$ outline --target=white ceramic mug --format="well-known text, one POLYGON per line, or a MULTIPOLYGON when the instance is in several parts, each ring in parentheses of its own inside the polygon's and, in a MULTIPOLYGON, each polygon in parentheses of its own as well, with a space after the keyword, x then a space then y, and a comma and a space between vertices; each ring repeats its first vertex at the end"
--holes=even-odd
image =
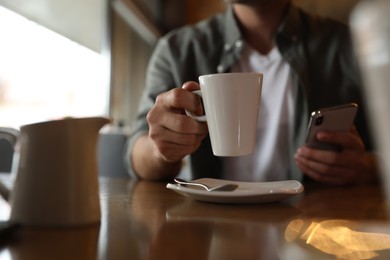
POLYGON ((215 156, 241 156, 253 154, 256 141, 256 134, 260 103, 263 74, 247 72, 249 73, 226 73, 203 75, 199 77, 199 81, 201 90, 192 92, 202 97, 204 106, 205 116, 196 116, 186 111, 186 114, 199 121, 203 122, 207 121, 213 152, 215 156))

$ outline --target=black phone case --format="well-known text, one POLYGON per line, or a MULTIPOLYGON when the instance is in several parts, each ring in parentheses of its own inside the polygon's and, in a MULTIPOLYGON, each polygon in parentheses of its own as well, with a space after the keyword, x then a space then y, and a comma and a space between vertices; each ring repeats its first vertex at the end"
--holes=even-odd
POLYGON ((340 151, 344 148, 336 144, 329 143, 325 143, 318 140, 316 136, 319 131, 348 131, 352 127, 356 114, 358 108, 357 104, 353 103, 349 103, 344 105, 329 107, 316 110, 312 112, 309 123, 307 136, 306 141, 306 145, 312 148, 324 150, 340 151))

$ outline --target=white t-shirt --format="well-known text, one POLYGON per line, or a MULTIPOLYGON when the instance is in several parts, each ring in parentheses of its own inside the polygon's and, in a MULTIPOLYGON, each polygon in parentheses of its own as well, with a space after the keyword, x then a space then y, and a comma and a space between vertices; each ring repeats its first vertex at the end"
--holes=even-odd
POLYGON ((262 55, 249 46, 247 46, 243 53, 241 60, 232 67, 231 72, 258 72, 263 73, 263 83, 260 110, 258 124, 256 148, 254 155, 238 157, 228 157, 224 158, 224 167, 223 178, 231 180, 252 181, 274 181, 287 179, 289 171, 289 143, 293 118, 294 92, 293 78, 290 66, 283 60, 279 51, 276 46, 266 55, 262 55))

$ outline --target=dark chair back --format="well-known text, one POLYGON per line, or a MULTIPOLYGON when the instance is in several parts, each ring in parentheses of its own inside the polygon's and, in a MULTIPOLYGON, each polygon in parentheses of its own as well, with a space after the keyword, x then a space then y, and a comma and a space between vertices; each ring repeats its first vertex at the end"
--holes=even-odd
POLYGON ((11 172, 15 148, 17 141, 17 139, 20 133, 19 130, 17 130, 13 128, 4 127, 0 127, 0 172, 11 172))

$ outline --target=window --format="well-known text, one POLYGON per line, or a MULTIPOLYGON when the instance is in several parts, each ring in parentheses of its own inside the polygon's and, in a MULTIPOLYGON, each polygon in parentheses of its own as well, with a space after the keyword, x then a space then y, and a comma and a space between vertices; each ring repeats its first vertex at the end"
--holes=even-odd
POLYGON ((70 116, 75 117, 106 115, 108 110, 109 93, 105 60, 101 55, 37 24, 0 6, 0 126, 5 126, 19 128, 21 125, 70 116))

